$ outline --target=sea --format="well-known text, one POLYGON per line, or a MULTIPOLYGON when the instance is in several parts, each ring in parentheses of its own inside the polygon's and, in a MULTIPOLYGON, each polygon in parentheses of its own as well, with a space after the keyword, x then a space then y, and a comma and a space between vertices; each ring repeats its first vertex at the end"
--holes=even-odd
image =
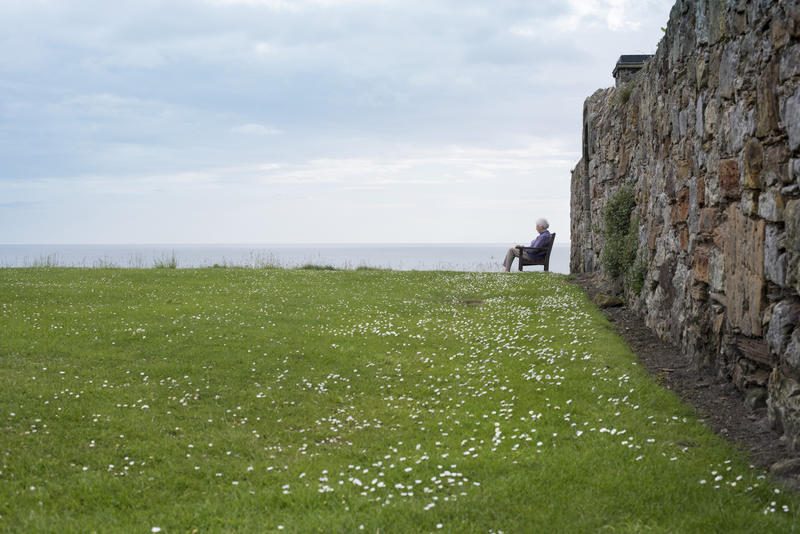
MULTIPOLYGON (((450 244, 220 244, 210 245, 188 244, 126 245, 60 245, 26 244, 0 245, 0 267, 90 267, 147 268, 163 264, 179 268, 222 267, 270 267, 293 268, 309 265, 334 267, 340 269, 353 269, 364 267, 399 270, 436 270, 490 272, 502 270, 502 262, 510 244, 450 244)), ((569 243, 554 244, 551 256, 550 271, 569 274, 569 243)), ((540 267, 527 267, 526 271, 543 269, 540 267)))

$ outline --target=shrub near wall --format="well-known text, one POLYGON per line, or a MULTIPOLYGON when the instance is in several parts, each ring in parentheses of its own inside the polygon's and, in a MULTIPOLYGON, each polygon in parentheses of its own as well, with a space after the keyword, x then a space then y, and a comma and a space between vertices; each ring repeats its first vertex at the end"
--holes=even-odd
POLYGON ((765 398, 772 424, 785 432, 795 446, 800 446, 800 370, 800 138, 800 1, 740 2, 679 0, 672 9, 666 32, 654 56, 629 87, 599 90, 584 103, 583 155, 572 175, 571 271, 610 273, 616 268, 602 259, 607 236, 602 235, 604 210, 622 184, 631 184, 638 220, 636 244, 639 262, 632 271, 631 282, 641 280, 641 294, 629 291, 630 304, 642 313, 648 325, 662 336, 679 345, 699 364, 709 366, 747 392, 755 408, 763 408, 765 398), (630 91, 626 100, 619 91, 630 91))

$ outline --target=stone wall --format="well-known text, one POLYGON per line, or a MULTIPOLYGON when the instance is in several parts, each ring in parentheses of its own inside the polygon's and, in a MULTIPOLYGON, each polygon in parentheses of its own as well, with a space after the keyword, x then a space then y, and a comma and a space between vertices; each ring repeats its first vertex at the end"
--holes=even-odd
POLYGON ((603 275, 598 255, 603 246, 602 207, 621 186, 630 185, 635 193, 638 230, 638 261, 647 264, 644 286, 639 294, 624 288, 629 304, 643 315, 647 324, 661 336, 681 346, 687 356, 728 378, 744 391, 755 408, 766 402, 771 423, 800 448, 800 193, 800 0, 677 0, 655 56, 628 86, 599 90, 584 103, 583 155, 572 173, 571 270, 576 273, 594 272, 603 275))

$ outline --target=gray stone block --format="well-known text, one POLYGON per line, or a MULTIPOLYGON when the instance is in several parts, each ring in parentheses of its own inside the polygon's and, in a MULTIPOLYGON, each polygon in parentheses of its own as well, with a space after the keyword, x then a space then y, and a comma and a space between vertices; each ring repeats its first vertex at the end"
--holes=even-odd
POLYGON ((765 274, 766 278, 781 287, 785 287, 786 283, 786 270, 787 256, 783 251, 782 240, 783 232, 776 224, 768 224, 765 230, 764 258, 765 274))
POLYGON ((786 99, 785 103, 782 107, 782 115, 781 119, 787 130, 789 141, 789 146, 790 150, 794 151, 800 148, 800 86, 798 86, 793 94, 790 98, 786 99))
POLYGON ((780 81, 783 82, 796 75, 800 74, 800 44, 793 45, 793 46, 786 48, 781 56, 779 70, 780 81))
POLYGON ((800 320, 800 301, 793 299, 787 299, 775 305, 765 338, 771 350, 776 354, 781 355, 788 344, 790 335, 792 331, 798 324, 800 320))

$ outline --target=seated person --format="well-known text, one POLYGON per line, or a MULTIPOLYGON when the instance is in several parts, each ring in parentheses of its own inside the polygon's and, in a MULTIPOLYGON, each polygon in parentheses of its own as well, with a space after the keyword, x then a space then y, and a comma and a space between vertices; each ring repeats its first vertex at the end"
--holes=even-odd
MULTIPOLYGON (((547 247, 551 240, 551 235, 548 230, 549 224, 547 220, 543 218, 539 218, 536 222, 536 229, 539 234, 531 243, 529 247, 547 247)), ((511 247, 507 253, 504 262, 504 266, 505 272, 509 272, 514 259, 520 257, 521 249, 516 247, 511 247)), ((524 256, 526 260, 542 260, 546 255, 546 251, 535 251, 525 252, 524 256)))

